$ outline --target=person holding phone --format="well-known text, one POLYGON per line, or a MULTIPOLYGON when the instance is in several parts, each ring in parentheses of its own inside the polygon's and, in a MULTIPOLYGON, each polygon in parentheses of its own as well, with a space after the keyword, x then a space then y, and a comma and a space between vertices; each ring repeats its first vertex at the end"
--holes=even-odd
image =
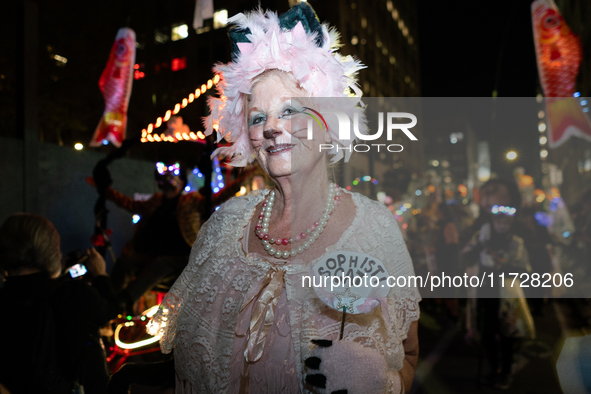
POLYGON ((62 269, 59 234, 53 225, 42 216, 22 213, 17 213, 10 216, 0 227, 0 271, 5 274, 6 282, 0 293, 0 303, 2 307, 2 322, 0 326, 0 381, 12 394, 37 392, 50 393, 70 393, 76 387, 83 386, 85 394, 104 393, 109 378, 104 351, 100 343, 99 329, 117 312, 117 298, 106 272, 106 264, 101 255, 93 249, 86 250, 84 265, 93 277, 90 284, 85 280, 58 280, 62 269))

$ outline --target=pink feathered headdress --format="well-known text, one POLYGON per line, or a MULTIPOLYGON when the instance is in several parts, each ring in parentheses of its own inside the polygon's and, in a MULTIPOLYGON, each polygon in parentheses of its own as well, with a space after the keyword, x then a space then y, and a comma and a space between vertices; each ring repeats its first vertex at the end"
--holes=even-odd
MULTIPOLYGON (((335 51, 339 48, 338 33, 333 29, 329 30, 327 25, 320 25, 311 7, 305 3, 301 3, 279 18, 276 13, 268 11, 264 14, 261 10, 245 14, 240 13, 229 20, 234 26, 230 33, 235 45, 233 61, 227 64, 217 64, 213 70, 221 76, 220 82, 216 85, 219 97, 211 97, 207 100, 212 114, 204 120, 207 135, 211 135, 216 129, 218 142, 224 137, 232 146, 218 148, 211 157, 219 155, 231 158, 230 164, 234 166, 244 166, 253 159, 248 133, 243 102, 245 95, 250 94, 253 80, 266 70, 276 69, 292 73, 301 86, 311 97, 357 97, 343 106, 340 102, 338 109, 346 113, 352 121, 356 113, 359 117, 360 132, 365 133, 365 116, 360 98, 362 93, 357 84, 355 76, 360 69, 365 68, 361 63, 350 56, 342 57, 335 51), (314 19, 309 18, 310 12, 314 19)), ((344 157, 342 149, 338 150, 335 146, 349 146, 352 141, 339 141, 337 117, 329 116, 327 120, 329 133, 335 147, 332 152, 334 162, 344 157)), ((350 157, 350 150, 345 150, 345 161, 350 157)))

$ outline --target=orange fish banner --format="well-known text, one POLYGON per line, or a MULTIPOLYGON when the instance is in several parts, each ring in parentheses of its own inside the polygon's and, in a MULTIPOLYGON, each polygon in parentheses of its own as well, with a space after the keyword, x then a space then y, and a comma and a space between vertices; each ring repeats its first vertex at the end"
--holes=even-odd
POLYGON ((125 138, 127 121, 127 110, 132 88, 135 59, 135 45, 136 39, 135 32, 128 28, 120 28, 117 33, 107 64, 99 80, 99 87, 105 100, 105 110, 89 145, 94 147, 99 146, 105 141, 109 141, 119 148, 125 138))
POLYGON ((577 136, 591 141, 591 123, 574 96, 575 92, 575 84, 582 56, 582 52, 580 39, 573 33, 565 22, 553 0, 535 0, 532 4, 532 21, 539 76, 545 98, 549 147, 554 148, 559 146, 572 136, 577 136))

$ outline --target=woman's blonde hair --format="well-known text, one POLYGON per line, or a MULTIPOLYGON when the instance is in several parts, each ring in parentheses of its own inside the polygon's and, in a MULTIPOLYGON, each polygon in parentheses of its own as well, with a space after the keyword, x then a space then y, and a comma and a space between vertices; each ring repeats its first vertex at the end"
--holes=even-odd
POLYGON ((20 271, 24 269, 36 269, 54 276, 61 271, 60 235, 50 221, 39 215, 23 213, 14 213, 0 227, 0 270, 10 273, 20 271))

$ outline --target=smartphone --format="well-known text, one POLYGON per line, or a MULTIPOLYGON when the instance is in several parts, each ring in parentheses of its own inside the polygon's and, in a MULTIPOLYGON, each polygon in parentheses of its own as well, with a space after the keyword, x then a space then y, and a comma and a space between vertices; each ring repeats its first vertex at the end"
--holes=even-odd
POLYGON ((69 269, 70 276, 73 278, 76 278, 81 276, 87 273, 88 271, 85 265, 81 264, 76 264, 69 269))

